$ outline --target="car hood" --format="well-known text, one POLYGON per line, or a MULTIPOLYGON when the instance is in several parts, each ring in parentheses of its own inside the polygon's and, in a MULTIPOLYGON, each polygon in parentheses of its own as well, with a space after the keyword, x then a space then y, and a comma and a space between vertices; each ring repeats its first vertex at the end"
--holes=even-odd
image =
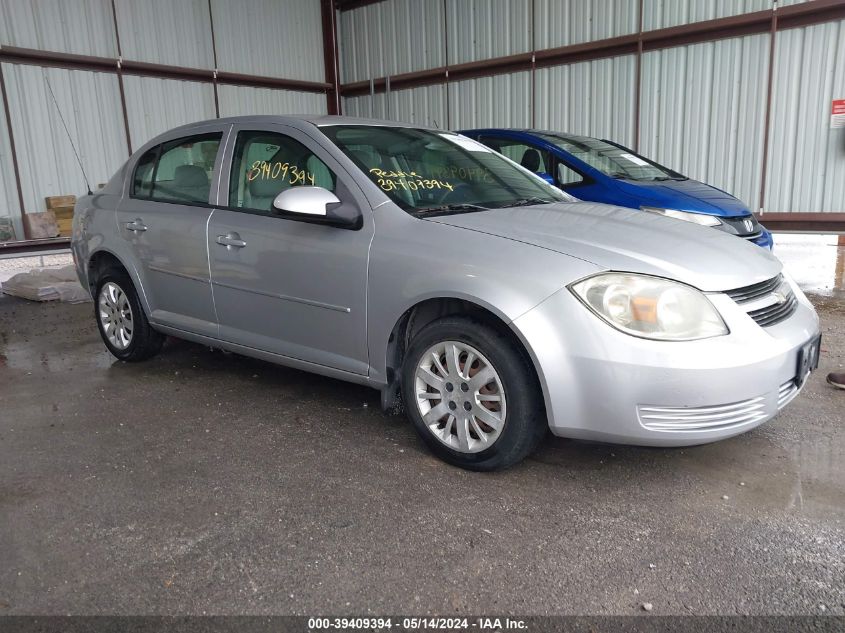
POLYGON ((429 221, 484 233, 554 251, 590 262, 604 269, 649 274, 678 280, 705 291, 720 291, 746 286, 772 278, 782 270, 782 263, 767 251, 742 239, 717 230, 649 213, 594 203, 576 202, 501 209, 437 216, 425 219, 429 221))
POLYGON ((648 182, 640 181, 618 181, 618 186, 627 193, 643 198, 643 203, 652 198, 656 204, 681 210, 686 210, 724 217, 747 216, 750 212, 746 205, 733 196, 717 188, 688 178, 687 180, 672 180, 648 182))

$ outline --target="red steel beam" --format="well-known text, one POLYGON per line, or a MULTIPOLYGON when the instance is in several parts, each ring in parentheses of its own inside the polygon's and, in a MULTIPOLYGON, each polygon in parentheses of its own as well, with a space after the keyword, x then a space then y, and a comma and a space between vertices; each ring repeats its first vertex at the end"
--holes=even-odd
POLYGON ((330 89, 326 91, 327 105, 327 112, 331 115, 340 114, 341 110, 339 83, 339 67, 337 37, 336 12, 335 0, 321 0, 321 7, 325 81, 331 85, 330 89))
POLYGON ((770 231, 830 233, 836 233, 845 234, 845 212, 764 212, 757 215, 760 222, 770 231))
MULTIPOLYGON (((0 49, 0 62, 25 64, 79 70, 106 72, 117 72, 119 60, 123 73, 132 75, 214 83, 215 73, 214 69, 201 69, 112 58, 100 57, 6 46, 0 49)), ((217 71, 217 83, 258 87, 265 87, 323 93, 332 87, 331 83, 261 76, 223 71, 217 71)))

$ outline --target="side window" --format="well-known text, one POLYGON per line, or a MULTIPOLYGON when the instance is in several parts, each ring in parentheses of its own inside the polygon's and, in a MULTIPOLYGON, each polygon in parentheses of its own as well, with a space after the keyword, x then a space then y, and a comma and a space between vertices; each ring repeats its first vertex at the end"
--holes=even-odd
POLYGON ((558 182, 561 187, 576 185, 581 183, 585 180, 580 174, 559 161, 557 169, 557 176, 558 182))
POLYGON ((209 204, 209 199, 211 179, 217 154, 223 133, 214 133, 174 140, 162 145, 153 176, 151 199, 165 201, 209 204))
POLYGON ((145 153, 140 159, 136 165, 132 185, 131 196, 139 198, 149 198, 152 191, 152 183, 155 164, 161 146, 156 146, 145 153))
POLYGON ((229 189, 229 207, 264 211, 271 211, 274 198, 283 190, 298 186, 319 186, 331 191, 335 191, 336 177, 324 162, 303 144, 288 136, 274 132, 260 131, 243 131, 238 133, 233 158, 229 189))
POLYGON ((141 157, 136 165, 132 183, 131 197, 181 203, 196 203, 209 204, 210 185, 215 161, 222 137, 222 133, 213 133, 177 139, 152 148, 141 157))
POLYGON ((521 142, 510 139, 494 137, 484 137, 479 140, 486 145, 499 152, 508 158, 535 173, 550 173, 551 158, 548 152, 540 150, 521 142))

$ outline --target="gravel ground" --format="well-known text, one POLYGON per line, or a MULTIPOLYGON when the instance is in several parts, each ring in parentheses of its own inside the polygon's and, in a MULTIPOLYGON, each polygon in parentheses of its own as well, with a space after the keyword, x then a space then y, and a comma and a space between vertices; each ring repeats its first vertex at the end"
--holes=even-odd
POLYGON ((510 471, 494 474, 469 473, 445 465, 428 454, 405 419, 381 413, 376 391, 173 340, 159 357, 140 365, 115 362, 101 345, 88 305, 35 304, 5 297, 0 306, 0 614, 364 614, 368 613, 635 614, 651 603, 651 614, 845 614, 845 393, 825 385, 824 373, 845 364, 845 299, 817 298, 825 335, 820 371, 812 376, 804 393, 773 421, 740 437, 693 449, 651 449, 589 444, 550 438, 536 456, 510 471))

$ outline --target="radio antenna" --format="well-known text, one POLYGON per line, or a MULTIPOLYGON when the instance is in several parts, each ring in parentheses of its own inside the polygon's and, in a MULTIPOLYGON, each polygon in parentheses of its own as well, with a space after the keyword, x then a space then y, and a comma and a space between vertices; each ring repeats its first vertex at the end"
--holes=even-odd
POLYGON ((88 195, 92 195, 91 187, 80 158, 73 141, 68 128, 62 114, 45 71, 42 68, 42 74, 53 102, 55 106, 62 124, 69 140, 72 149, 86 185, 88 195))

